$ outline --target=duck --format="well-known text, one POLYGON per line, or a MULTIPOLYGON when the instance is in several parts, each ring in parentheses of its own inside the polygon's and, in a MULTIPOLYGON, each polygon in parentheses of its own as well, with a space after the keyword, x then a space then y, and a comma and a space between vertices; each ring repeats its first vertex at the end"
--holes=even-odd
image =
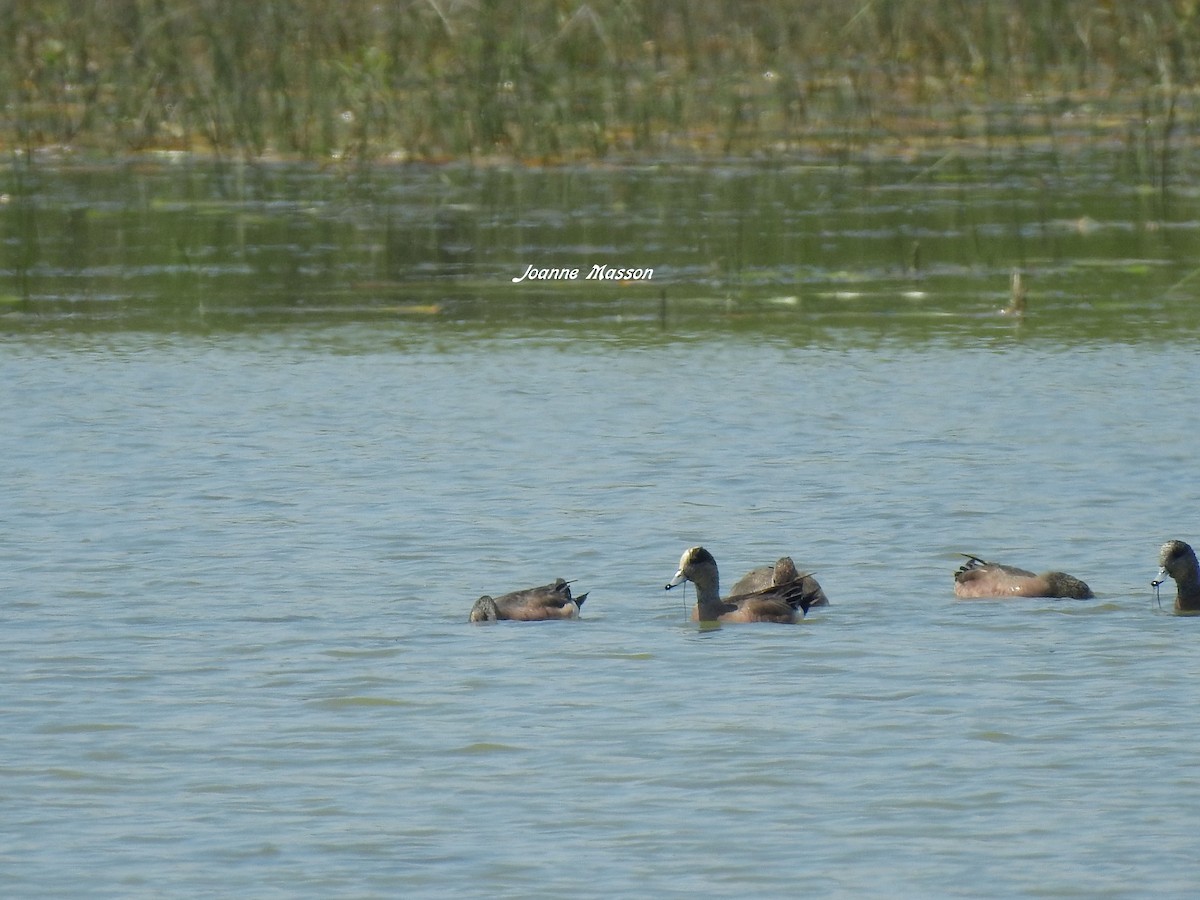
POLYGON ((552 584, 514 591, 495 598, 489 595, 483 595, 475 602, 468 620, 473 623, 503 620, 526 621, 540 621, 556 619, 576 619, 589 593, 574 597, 568 585, 572 583, 558 577, 552 584))
POLYGON ((774 585, 780 585, 799 577, 807 579, 806 589, 813 597, 810 607, 829 606, 829 600, 812 573, 799 575, 791 556, 781 557, 774 565, 760 566, 749 571, 733 585, 730 596, 738 596, 750 593, 774 585))
MULTIPOLYGON (((677 573, 665 586, 666 591, 689 580, 695 585, 697 600, 691 619, 702 623, 723 622, 751 623, 756 622, 793 624, 803 617, 812 604, 814 593, 806 583, 806 576, 797 573, 792 580, 770 585, 761 589, 720 599, 718 564, 712 554, 702 546, 688 548, 682 555, 677 573)), ((788 565, 781 560, 776 565, 783 575, 788 565)), ((808 579, 810 585, 816 583, 808 579)))
POLYGON ((1200 566, 1193 548, 1186 542, 1179 540, 1170 540, 1161 546, 1159 558, 1160 570, 1157 578, 1152 581, 1152 586, 1157 587, 1166 581, 1168 576, 1175 580, 1177 589, 1174 610, 1178 613, 1200 613, 1200 566))
POLYGON ((956 598, 1016 597, 1037 597, 1079 599, 1089 599, 1094 596, 1089 586, 1079 579, 1062 572, 1052 571, 1039 574, 1016 567, 990 562, 969 554, 961 554, 969 560, 954 574, 956 598))

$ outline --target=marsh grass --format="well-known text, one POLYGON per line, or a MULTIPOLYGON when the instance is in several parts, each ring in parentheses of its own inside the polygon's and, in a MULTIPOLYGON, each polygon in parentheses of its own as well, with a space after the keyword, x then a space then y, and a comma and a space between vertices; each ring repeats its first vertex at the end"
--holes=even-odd
POLYGON ((21 154, 61 146, 112 153, 173 149, 227 156, 370 160, 513 159, 542 165, 574 161, 812 154, 835 158, 969 143, 981 147, 1034 141, 1066 151, 1082 142, 1119 145, 1142 178, 1159 186, 1186 173, 1181 148, 1196 142, 1196 64, 1200 57, 1200 3, 1190 0, 1095 3, 1077 0, 804 0, 616 3, 431 0, 320 2, 316 0, 48 0, 3 5, 0 34, 11 51, 0 58, 0 90, 8 99, 0 120, 0 142, 21 154))

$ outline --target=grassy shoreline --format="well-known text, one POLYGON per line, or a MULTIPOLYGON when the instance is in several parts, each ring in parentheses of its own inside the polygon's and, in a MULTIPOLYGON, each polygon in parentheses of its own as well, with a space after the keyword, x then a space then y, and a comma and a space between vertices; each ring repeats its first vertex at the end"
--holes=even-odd
POLYGON ((0 88, 9 101, 0 113, 0 146, 17 156, 54 146, 107 154, 173 150, 249 159, 571 162, 802 155, 836 159, 868 152, 900 154, 962 142, 1038 141, 1060 147, 1124 145, 1165 181, 1171 142, 1191 144, 1197 139, 1197 67, 1200 63, 1200 4, 1191 0, 1147 0, 1143 2, 844 0, 614 4, 536 2, 510 6, 497 0, 386 2, 111 0, 10 4, 0 15, 0 31, 13 51, 0 59, 0 88))

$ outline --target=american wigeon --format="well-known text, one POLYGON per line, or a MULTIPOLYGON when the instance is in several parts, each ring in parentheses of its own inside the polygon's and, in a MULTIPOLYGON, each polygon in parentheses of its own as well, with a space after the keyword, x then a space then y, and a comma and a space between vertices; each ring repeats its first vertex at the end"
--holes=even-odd
POLYGON ((761 566, 751 570, 735 583, 730 592, 730 596, 738 596, 789 582, 799 577, 806 580, 806 592, 813 598, 810 607, 828 606, 830 602, 812 573, 799 574, 790 555, 781 558, 773 565, 761 566))
POLYGON ((535 621, 576 618, 588 593, 573 598, 568 582, 558 577, 553 584, 511 592, 496 598, 486 595, 480 597, 473 606, 469 619, 470 623, 502 620, 535 621))
POLYGON ((955 574, 954 594, 960 598, 1035 597, 1080 599, 1091 599, 1094 595, 1086 583, 1066 573, 1054 571, 1038 574, 1015 567, 985 561, 969 554, 962 554, 969 559, 955 574))
POLYGON ((1165 582, 1167 575, 1175 580, 1177 588, 1174 610, 1180 613, 1200 612, 1200 566, 1193 548, 1185 542, 1178 540, 1171 540, 1162 545, 1159 558, 1160 570, 1158 576, 1151 584, 1156 587, 1165 582))
POLYGON ((792 580, 740 595, 731 596, 722 600, 720 596, 718 567, 714 558, 704 547, 691 547, 682 554, 677 573, 665 587, 668 590, 690 580, 696 587, 697 603, 692 614, 693 620, 703 622, 765 622, 791 624, 806 613, 812 602, 812 593, 806 588, 804 576, 798 574, 792 580))

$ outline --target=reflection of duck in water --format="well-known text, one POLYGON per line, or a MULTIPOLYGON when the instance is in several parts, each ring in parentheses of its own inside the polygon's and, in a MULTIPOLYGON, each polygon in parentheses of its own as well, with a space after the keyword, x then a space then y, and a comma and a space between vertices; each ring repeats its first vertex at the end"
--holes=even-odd
POLYGON ((1011 296, 1010 305, 1001 311, 1001 315, 1021 317, 1025 314, 1027 291, 1023 281, 1021 269, 1013 269, 1010 284, 1011 296))
POLYGON ((508 593, 496 598, 486 595, 480 597, 471 610, 469 622, 479 622, 505 620, 530 621, 577 618, 581 607, 588 594, 573 597, 568 582, 559 578, 552 584, 508 593))
POLYGON ((809 607, 828 606, 830 602, 812 573, 799 574, 790 556, 784 556, 773 565, 761 566, 751 570, 735 583, 730 592, 730 596, 738 596, 760 590, 775 585, 780 585, 801 577, 807 582, 805 586, 806 592, 813 598, 809 607))
POLYGON ((431 223, 424 219, 421 225, 393 221, 390 215, 386 222, 383 244, 386 279, 391 282, 408 284, 412 282, 414 271, 435 277, 469 275, 476 258, 478 223, 477 210, 468 204, 445 204, 438 208, 431 223))
POLYGON ((1045 597, 1051 598, 1090 599, 1094 594, 1086 583, 1066 573, 1054 571, 1038 574, 1020 568, 989 562, 968 554, 962 554, 969 559, 955 574, 954 594, 960 598, 1045 597))
POLYGON ((465 274, 475 261, 478 225, 477 210, 466 204, 449 204, 438 209, 434 224, 434 232, 439 267, 443 274, 465 274))
MULTIPOLYGON (((812 604, 813 595, 805 586, 805 576, 797 574, 792 580, 740 595, 721 599, 719 589, 719 574, 715 558, 704 547, 691 547, 682 555, 677 573, 666 586, 668 590, 690 580, 696 587, 697 602, 692 614, 693 620, 703 622, 762 622, 790 624, 802 618, 812 604)), ((776 567, 786 572, 786 567, 777 563, 776 567)))
POLYGON ((1162 545, 1160 552, 1160 572, 1151 585, 1157 587, 1165 581, 1168 576, 1175 580, 1177 588, 1174 610, 1179 613, 1200 613, 1200 566, 1193 548, 1183 541, 1171 540, 1162 545))

